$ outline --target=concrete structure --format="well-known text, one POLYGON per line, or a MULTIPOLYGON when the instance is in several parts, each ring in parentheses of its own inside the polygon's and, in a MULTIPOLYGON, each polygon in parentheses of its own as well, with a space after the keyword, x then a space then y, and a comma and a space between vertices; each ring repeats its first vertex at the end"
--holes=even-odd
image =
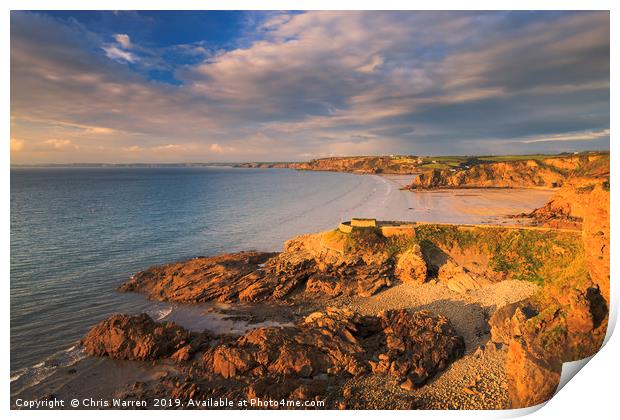
POLYGON ((364 218, 352 218, 350 222, 350 225, 354 227, 377 227, 377 223, 376 219, 364 218))
POLYGON ((381 233, 386 237, 400 235, 404 235, 415 236, 415 223, 408 223, 406 224, 390 224, 380 225, 381 233))
POLYGON ((379 228, 382 234, 387 237, 398 235, 415 235, 415 223, 409 223, 389 222, 385 221, 381 222, 377 222, 376 219, 352 218, 351 221, 341 222, 338 228, 340 232, 348 234, 357 229, 372 228, 379 228))

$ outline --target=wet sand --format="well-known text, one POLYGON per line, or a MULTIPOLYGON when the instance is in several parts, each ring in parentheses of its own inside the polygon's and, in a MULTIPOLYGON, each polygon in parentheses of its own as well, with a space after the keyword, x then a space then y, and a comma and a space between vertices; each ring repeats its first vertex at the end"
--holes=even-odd
POLYGON ((528 212, 544 205, 555 191, 551 189, 454 189, 423 191, 412 191, 399 189, 411 183, 411 176, 394 175, 376 176, 384 185, 378 185, 376 194, 371 201, 357 209, 361 217, 372 217, 382 220, 416 221, 463 224, 516 224, 515 220, 508 216, 528 212))

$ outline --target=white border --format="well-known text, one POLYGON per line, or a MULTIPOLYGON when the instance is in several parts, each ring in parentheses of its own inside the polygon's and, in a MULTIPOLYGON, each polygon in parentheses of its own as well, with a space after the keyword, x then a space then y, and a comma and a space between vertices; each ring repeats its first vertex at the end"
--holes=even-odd
MULTIPOLYGON (((87 2, 75 0, 61 0, 46 2, 39 0, 5 0, 2 4, 4 9, 2 31, 3 58, 2 75, 5 97, 2 106, 2 130, 5 134, 4 146, 0 154, 2 165, 2 214, 4 218, 0 247, 2 269, 5 285, 1 351, 3 357, 4 391, 3 395, 4 409, 9 411, 9 369, 10 348, 9 339, 10 301, 9 297, 10 255, 9 251, 10 241, 9 213, 10 209, 10 155, 9 150, 10 126, 10 96, 8 91, 10 84, 10 10, 34 10, 38 9, 57 10, 107 10, 111 9, 128 10, 241 10, 245 9, 264 10, 319 10, 324 9, 407 10, 551 10, 611 10, 611 46, 617 45, 616 12, 612 1, 537 0, 506 1, 472 0, 466 2, 442 0, 419 2, 400 0, 375 0, 362 3, 351 0, 292 1, 276 0, 232 0, 216 2, 198 2, 194 0, 176 0, 170 3, 159 0, 91 0, 87 2)), ((541 410, 535 412, 530 418, 542 419, 551 418, 608 418, 617 413, 617 384, 620 377, 620 343, 616 337, 608 335, 606 345, 579 374, 577 379, 571 381, 541 410)), ((365 411, 321 412, 317 415, 356 419, 362 417, 375 419, 379 416, 408 419, 415 417, 504 418, 526 414, 540 407, 533 409, 507 411, 418 411, 414 412, 402 411, 375 412, 365 411)), ((296 418, 316 416, 317 412, 290 411, 284 412, 196 412, 184 411, 182 416, 200 418, 207 416, 246 417, 279 417, 296 418)), ((9 416, 17 418, 50 418, 82 419, 85 413, 74 411, 36 412, 29 411, 10 411, 9 416)), ((90 412, 87 416, 99 418, 107 417, 111 414, 120 418, 133 418, 144 415, 154 419, 164 419, 177 414, 169 412, 153 410, 143 414, 139 412, 103 411, 90 412)), ((612 314, 610 318, 610 331, 616 325, 618 300, 618 259, 611 258, 611 274, 612 314)), ((618 175, 615 169, 618 149, 612 141, 611 146, 612 177, 611 214, 618 215, 618 175)), ((612 48, 611 55, 612 80, 614 79, 613 70, 617 68, 617 51, 612 48)), ((617 96, 611 93, 611 116, 617 109, 617 96)), ((617 235, 611 237, 611 251, 619 250, 617 235)), ((612 217, 612 233, 617 229, 617 218, 612 217)), ((615 119, 610 121, 614 133, 615 119)))

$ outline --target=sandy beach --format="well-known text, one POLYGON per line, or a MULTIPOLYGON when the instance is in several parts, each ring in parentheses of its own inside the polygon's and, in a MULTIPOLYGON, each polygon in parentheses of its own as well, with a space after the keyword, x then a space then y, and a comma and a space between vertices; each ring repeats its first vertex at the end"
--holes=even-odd
POLYGON ((553 193, 553 189, 461 189, 418 191, 401 190, 401 188, 409 184, 412 177, 400 175, 375 176, 385 185, 379 184, 377 194, 372 203, 368 203, 368 208, 364 207, 358 209, 361 213, 368 212, 379 220, 394 220, 465 224, 515 224, 514 219, 509 219, 510 215, 528 212, 545 204, 553 193), (379 196, 384 193, 383 199, 379 196))

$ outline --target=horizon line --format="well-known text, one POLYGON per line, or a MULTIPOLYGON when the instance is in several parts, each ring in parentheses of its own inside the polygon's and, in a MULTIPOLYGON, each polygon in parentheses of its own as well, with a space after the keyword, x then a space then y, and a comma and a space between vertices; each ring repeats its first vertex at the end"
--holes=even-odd
POLYGON ((430 158, 435 157, 490 157, 513 156, 550 156, 569 155, 589 153, 610 153, 610 150, 584 150, 580 151, 570 151, 551 153, 525 153, 521 154, 517 153, 499 154, 445 155, 424 155, 404 154, 366 155, 353 155, 331 156, 317 157, 306 160, 277 160, 271 161, 251 160, 204 162, 206 161, 186 162, 181 161, 175 162, 129 162, 125 163, 121 162, 60 162, 32 163, 10 163, 10 167, 34 167, 57 166, 145 166, 196 165, 209 166, 207 165, 221 166, 256 163, 257 164, 292 163, 305 163, 313 160, 330 159, 336 159, 374 157, 384 157, 401 156, 430 158))

